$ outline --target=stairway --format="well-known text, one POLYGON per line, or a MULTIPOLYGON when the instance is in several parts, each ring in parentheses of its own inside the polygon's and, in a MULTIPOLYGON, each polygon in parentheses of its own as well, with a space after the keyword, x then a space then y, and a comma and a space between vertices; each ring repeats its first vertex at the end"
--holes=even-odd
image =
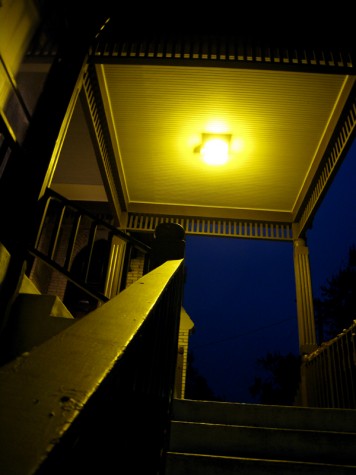
MULTIPOLYGON (((65 329, 76 321, 71 313, 59 298, 54 295, 42 295, 34 283, 25 275, 22 279, 18 293, 12 305, 9 317, 9 321, 4 338, 1 356, 2 363, 28 352, 48 339, 65 329)), ((0 289, 4 282, 10 261, 10 254, 2 243, 0 243, 0 289)))
POLYGON ((185 400, 174 399, 173 404, 173 414, 171 426, 170 442, 166 463, 166 475, 223 475, 236 474, 263 475, 318 474, 337 475, 356 474, 356 411, 347 409, 308 408, 236 403, 185 400))
POLYGON ((9 346, 9 356, 13 358, 27 352, 68 327, 76 321, 70 312, 60 299, 54 295, 46 295, 40 294, 25 275, 20 291, 13 304, 10 316, 10 322, 7 337, 7 343, 9 346))

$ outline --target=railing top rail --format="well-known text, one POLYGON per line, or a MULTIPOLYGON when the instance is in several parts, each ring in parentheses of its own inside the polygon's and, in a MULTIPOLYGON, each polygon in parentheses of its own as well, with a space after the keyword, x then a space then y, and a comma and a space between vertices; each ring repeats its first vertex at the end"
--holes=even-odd
POLYGON ((351 335, 353 337, 354 337, 356 329, 356 320, 354 320, 352 325, 349 328, 345 329, 333 338, 329 340, 324 342, 313 351, 303 357, 303 362, 305 363, 309 362, 313 360, 321 354, 326 349, 331 347, 341 339, 351 335))
MULTIPOLYGON (((88 411, 84 410, 93 395, 99 392, 115 370, 123 364, 123 357, 129 350, 136 334, 141 331, 144 323, 167 293, 165 291, 170 284, 175 285, 175 278, 181 272, 183 260, 172 260, 147 274, 108 302, 36 348, 0 368, 0 426, 0 466, 4 474, 36 474, 43 462, 52 456, 65 458, 72 449, 68 447, 65 452, 58 455, 55 449, 61 446, 64 437, 79 416, 88 417, 88 411)), ((113 410, 113 419, 121 411, 128 411, 127 407, 121 407, 115 396, 109 396, 109 401, 116 401, 113 410)), ((173 317, 169 301, 164 311, 169 317, 173 317)), ((111 455, 120 464, 120 458, 117 454, 121 447, 116 447, 116 454, 111 455)), ((108 425, 113 421, 105 421, 105 431, 108 425)), ((114 430, 119 431, 123 429, 117 425, 114 430)), ((115 390, 121 391, 116 383, 115 390)), ((93 430, 93 425, 87 424, 93 430)), ((105 433, 98 436, 105 437, 105 433)))
POLYGON ((111 231, 114 235, 119 237, 123 240, 133 245, 138 249, 146 253, 150 251, 150 247, 144 243, 136 239, 130 235, 104 220, 99 218, 89 211, 85 210, 82 206, 76 204, 57 193, 53 189, 47 188, 42 198, 47 201, 51 199, 56 200, 61 203, 69 209, 79 212, 93 220, 97 224, 111 231))

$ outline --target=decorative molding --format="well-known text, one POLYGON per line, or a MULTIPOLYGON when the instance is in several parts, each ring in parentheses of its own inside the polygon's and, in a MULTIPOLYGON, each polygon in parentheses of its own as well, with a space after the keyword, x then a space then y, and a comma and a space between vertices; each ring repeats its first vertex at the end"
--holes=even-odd
POLYGON ((186 234, 197 235, 203 235, 225 237, 234 237, 258 239, 288 241, 293 241, 292 223, 275 223, 251 221, 246 220, 242 221, 238 220, 228 220, 204 218, 198 217, 194 218, 190 217, 169 217, 161 215, 155 215, 133 214, 129 213, 126 231, 133 231, 154 232, 157 225, 163 222, 179 223, 185 230, 186 234))
POLYGON ((117 167, 115 161, 115 156, 112 147, 103 105, 101 103, 100 95, 96 92, 99 88, 97 82, 95 70, 93 66, 89 66, 83 82, 83 91, 85 98, 82 102, 86 112, 90 115, 91 132, 94 137, 93 142, 98 160, 98 164, 102 171, 101 175, 105 180, 105 184, 106 191, 112 202, 119 222, 121 221, 121 213, 126 210, 126 205, 123 197, 120 193, 121 188, 120 181, 117 171, 117 167))
POLYGON ((356 131, 356 87, 355 85, 353 95, 345 111, 342 121, 332 142, 332 145, 325 155, 326 159, 324 160, 323 165, 313 186, 311 186, 309 196, 305 204, 301 209, 303 210, 298 223, 299 237, 308 226, 315 212, 317 207, 321 203, 321 198, 330 182, 331 177, 334 175, 337 168, 346 154, 349 146, 352 144, 352 138, 356 131))
POLYGON ((230 37, 208 37, 204 36, 184 37, 172 39, 168 38, 156 38, 152 40, 139 39, 135 40, 117 39, 114 34, 106 34, 104 32, 90 52, 89 56, 90 60, 101 64, 126 60, 132 62, 151 61, 158 61, 162 64, 173 62, 175 66, 183 62, 200 62, 199 66, 206 65, 210 66, 214 63, 219 66, 235 67, 244 67, 303 70, 318 71, 328 73, 348 74, 355 70, 355 63, 352 50, 345 48, 322 48, 304 47, 276 46, 260 44, 240 38, 230 37))

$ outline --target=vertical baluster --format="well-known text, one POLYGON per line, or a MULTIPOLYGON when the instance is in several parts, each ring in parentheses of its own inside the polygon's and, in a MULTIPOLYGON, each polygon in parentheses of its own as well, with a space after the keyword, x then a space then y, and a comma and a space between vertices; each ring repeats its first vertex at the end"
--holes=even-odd
POLYGON ((333 357, 332 350, 330 346, 326 346, 326 352, 328 367, 327 369, 328 373, 328 379, 327 379, 330 392, 330 398, 329 402, 328 407, 335 407, 336 399, 335 389, 333 381, 333 357))
POLYGON ((97 224, 94 222, 90 225, 90 229, 88 241, 88 247, 89 253, 85 268, 85 274, 84 282, 87 283, 88 281, 89 274, 91 263, 92 255, 94 247, 96 234, 97 230, 97 224))
POLYGON ((55 220, 55 224, 53 229, 49 247, 48 254, 51 260, 55 261, 55 256, 57 249, 58 244, 62 225, 66 209, 66 205, 61 205, 61 208, 55 220))
POLYGON ((81 220, 81 216, 79 212, 76 212, 75 215, 72 225, 70 235, 69 237, 67 250, 64 265, 65 270, 68 271, 70 267, 72 260, 74 252, 74 248, 75 244, 77 238, 81 220))
POLYGON ((344 381, 345 373, 345 369, 343 363, 342 340, 342 336, 338 336, 335 344, 336 362, 337 385, 339 389, 339 400, 338 407, 345 407, 346 400, 345 389, 345 379, 344 381))

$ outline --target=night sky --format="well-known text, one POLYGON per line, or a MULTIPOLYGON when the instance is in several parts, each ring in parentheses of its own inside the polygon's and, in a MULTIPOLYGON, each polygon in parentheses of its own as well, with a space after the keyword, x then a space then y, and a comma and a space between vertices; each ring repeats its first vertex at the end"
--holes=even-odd
MULTIPOLYGON (((248 390, 258 372, 257 359, 265 357, 268 352, 293 353, 297 355, 299 350, 296 309, 296 301, 292 243, 234 238, 219 238, 186 235, 186 274, 183 305, 196 327, 188 343, 194 357, 194 366, 207 381, 214 394, 226 401, 254 402, 248 390)), ((356 240, 356 142, 348 154, 315 217, 313 227, 307 233, 314 296, 318 295, 320 287, 347 262, 349 248, 356 240)))

